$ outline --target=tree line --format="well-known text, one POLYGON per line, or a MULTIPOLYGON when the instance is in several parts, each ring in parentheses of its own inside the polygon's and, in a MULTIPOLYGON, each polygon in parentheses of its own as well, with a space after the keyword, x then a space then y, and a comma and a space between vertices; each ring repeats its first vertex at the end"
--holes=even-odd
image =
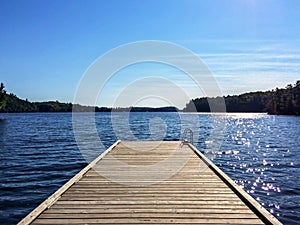
POLYGON ((58 101, 35 102, 31 102, 27 100, 20 99, 14 93, 7 94, 4 86, 1 82, 0 91, 0 112, 5 113, 9 113, 32 112, 73 112, 71 111, 80 112, 129 112, 175 112, 179 110, 175 107, 162 107, 158 108, 144 107, 116 107, 118 108, 101 107, 85 106, 77 104, 67 103, 62 103, 58 101))
MULTIPOLYGON (((270 114, 300 115, 300 81, 298 81, 293 85, 289 84, 286 88, 281 89, 277 88, 275 90, 262 92, 254 92, 224 97, 226 108, 226 112, 266 112, 270 114)), ((112 112, 110 111, 119 112, 173 112, 180 111, 175 107, 163 107, 159 108, 143 107, 131 107, 117 108, 101 107, 83 106, 78 104, 66 103, 62 103, 57 101, 37 102, 31 102, 27 100, 22 100, 12 93, 8 94, 6 92, 3 83, 0 84, 0 112, 4 113, 17 112, 70 112, 74 111, 79 112, 112 112)), ((203 97, 194 99, 187 103, 185 107, 182 111, 187 112, 211 112, 209 103, 216 103, 215 106, 224 99, 220 97, 209 98, 203 97)), ((220 108, 219 112, 223 112, 225 110, 220 108)))
MULTIPOLYGON (((224 99, 226 107, 225 111, 230 112, 266 112, 269 114, 296 115, 300 115, 300 81, 298 81, 293 85, 289 84, 286 88, 281 89, 277 88, 275 90, 262 92, 261 91, 242 94, 240 95, 227 96, 222 98, 220 97, 206 98, 208 97, 198 98, 194 99, 189 102, 183 110, 185 112, 191 112, 195 111, 200 112, 211 112, 210 108, 210 104, 218 105, 219 102, 224 99)), ((214 111, 223 111, 222 109, 214 111)))

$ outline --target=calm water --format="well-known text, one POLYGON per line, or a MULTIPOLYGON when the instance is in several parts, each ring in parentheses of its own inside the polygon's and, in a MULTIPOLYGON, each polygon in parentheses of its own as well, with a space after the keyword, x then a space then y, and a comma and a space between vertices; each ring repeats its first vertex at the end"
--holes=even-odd
MULTIPOLYGON (((229 114, 225 115, 162 113, 133 113, 127 118, 125 113, 117 113, 113 118, 113 124, 109 113, 97 113, 95 118, 99 137, 104 146, 100 149, 90 137, 89 131, 82 122, 80 130, 86 141, 80 144, 91 151, 83 153, 85 157, 91 159, 99 154, 118 139, 127 140, 180 140, 183 128, 190 127, 196 133, 194 143, 201 151, 206 152, 207 156, 259 202, 285 224, 300 224, 300 117, 286 116, 270 116, 263 114, 229 114), (220 129, 226 124, 224 131, 220 129)), ((76 144, 72 128, 72 114, 68 113, 35 113, 33 114, 0 114, 0 146, 0 169, 1 173, 0 186, 0 224, 15 224, 87 164, 76 144)), ((92 114, 81 114, 82 121, 87 121, 91 118, 92 114)))

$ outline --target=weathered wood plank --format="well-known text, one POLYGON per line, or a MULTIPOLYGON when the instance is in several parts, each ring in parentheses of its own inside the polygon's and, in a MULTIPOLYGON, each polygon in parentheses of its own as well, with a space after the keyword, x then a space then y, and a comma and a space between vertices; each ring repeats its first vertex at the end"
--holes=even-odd
POLYGON ((80 213, 82 214, 76 213, 48 213, 47 211, 39 216, 40 219, 57 219, 61 218, 68 219, 90 219, 94 218, 99 219, 120 219, 125 218, 123 219, 130 218, 162 218, 185 219, 202 219, 206 218, 217 219, 234 219, 238 218, 243 219, 257 219, 256 215, 252 213, 243 214, 239 213, 240 214, 229 213, 231 214, 225 213, 185 213, 187 212, 181 213, 177 212, 169 213, 154 212, 150 213, 151 212, 141 213, 142 212, 136 213, 128 213, 124 212, 118 213, 104 213, 100 214, 96 213, 80 213))
POLYGON ((201 209, 195 208, 149 208, 148 206, 144 208, 126 208, 128 207, 122 208, 84 208, 86 209, 78 208, 66 208, 68 209, 60 208, 56 208, 52 207, 47 210, 46 213, 57 214, 64 214, 73 213, 82 214, 80 213, 87 214, 89 213, 94 214, 103 214, 107 213, 111 214, 128 213, 168 213, 172 214, 173 213, 187 213, 185 214, 195 213, 199 214, 203 213, 210 214, 217 214, 221 213, 226 214, 254 214, 251 210, 247 208, 243 209, 238 208, 236 209, 222 209, 224 208, 215 209, 199 208, 201 209))
POLYGON ((187 191, 180 191, 174 190, 176 191, 164 190, 156 190, 155 192, 151 192, 151 190, 147 191, 143 191, 141 192, 137 190, 131 191, 118 190, 116 191, 107 191, 91 190, 83 189, 85 190, 74 191, 70 191, 66 194, 64 195, 65 197, 70 196, 79 196, 77 195, 86 196, 104 196, 102 195, 109 196, 134 196, 148 197, 153 196, 163 196, 167 197, 172 196, 184 196, 193 197, 197 196, 197 198, 206 197, 234 197, 238 198, 234 193, 227 191, 191 191, 193 192, 187 191), (84 193, 83 195, 81 194, 84 193))
POLYGON ((159 204, 163 205, 164 204, 170 205, 175 204, 190 205, 188 204, 209 205, 231 205, 229 206, 238 205, 244 205, 244 203, 240 201, 224 200, 215 200, 211 201, 199 200, 193 199, 195 200, 157 200, 149 199, 147 200, 109 200, 111 201, 103 200, 61 200, 56 202, 56 204, 74 204, 74 205, 78 204, 85 205, 83 204, 92 205, 101 205, 99 204, 106 205, 118 205, 123 204, 128 205, 132 204, 136 205, 137 204, 151 204, 149 205, 159 204))
MULTIPOLYGON (((114 193, 114 189, 116 194, 121 193, 135 194, 136 193, 152 193, 151 190, 146 191, 144 192, 140 192, 137 190, 133 189, 125 191, 120 188, 118 190, 114 188, 111 192, 109 189, 109 187, 97 187, 99 188, 103 188, 103 191, 98 191, 96 185, 95 187, 89 188, 82 188, 77 190, 77 189, 70 191, 70 193, 80 194, 81 193, 96 193, 109 194, 114 193)), ((193 192, 196 199, 198 194, 200 197, 201 195, 208 194, 231 194, 233 193, 229 191, 224 188, 217 188, 216 190, 210 191, 209 188, 205 188, 200 190, 196 190, 193 192)), ((171 193, 169 194, 176 193, 178 194, 183 193, 191 193, 189 192, 184 192, 184 190, 181 191, 176 189, 170 190, 165 189, 167 188, 161 189, 157 188, 154 193, 159 193, 157 192, 164 193, 171 193)))
MULTIPOLYGON (((121 199, 124 201, 147 201, 147 198, 144 196, 104 196, 74 196, 62 196, 61 199, 63 201, 107 201, 111 202, 114 201, 118 201, 121 199)), ((179 196, 169 196, 165 197, 159 196, 148 196, 148 198, 155 198, 157 202, 158 201, 168 201, 172 200, 185 201, 194 201, 195 197, 194 196, 190 197, 183 196, 177 195, 179 196)), ((206 197, 200 196, 203 200, 201 201, 213 202, 218 201, 222 201, 231 202, 231 204, 237 204, 234 202, 239 202, 240 200, 239 198, 233 197, 206 197)))
POLYGON ((109 205, 109 207, 106 205, 93 205, 83 204, 85 205, 79 204, 55 204, 50 208, 53 209, 105 209, 120 209, 124 210, 129 209, 133 209, 137 210, 144 209, 152 209, 156 210, 167 209, 174 209, 172 210, 181 209, 195 209, 200 211, 203 210, 212 210, 216 209, 225 210, 251 210, 245 205, 233 205, 235 206, 229 205, 218 205, 210 204, 212 205, 206 204, 207 205, 199 204, 177 204, 167 205, 169 204, 161 205, 141 204, 137 204, 125 205, 127 204, 119 205, 109 205))
POLYGON ((243 219, 227 219, 197 218, 193 218, 189 219, 187 218, 181 219, 175 218, 124 218, 120 219, 116 218, 106 219, 88 219, 38 219, 32 224, 241 224, 245 225, 249 224, 253 225, 260 224, 264 224, 258 219, 249 219, 251 218, 243 219))

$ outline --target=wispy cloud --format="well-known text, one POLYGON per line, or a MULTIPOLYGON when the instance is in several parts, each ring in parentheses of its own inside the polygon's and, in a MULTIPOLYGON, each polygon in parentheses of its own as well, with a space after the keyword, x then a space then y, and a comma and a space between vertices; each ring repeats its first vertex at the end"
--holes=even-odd
MULTIPOLYGON (((204 67, 207 66, 209 70, 202 74, 198 74, 204 78, 211 75, 205 73, 210 71, 212 76, 216 79, 222 95, 231 95, 260 90, 270 90, 276 87, 283 87, 290 83, 294 83, 299 78, 300 70, 300 49, 295 47, 300 46, 300 42, 285 43, 265 40, 261 41, 229 41, 222 40, 217 43, 215 49, 208 49, 205 51, 197 50, 196 54, 203 62, 204 67)), ((99 102, 100 105, 111 105, 118 97, 122 96, 122 105, 132 104, 138 99, 146 95, 150 96, 146 102, 155 102, 155 93, 157 98, 166 96, 174 101, 173 96, 178 97, 177 106, 182 108, 188 99, 204 96, 207 94, 201 86, 199 87, 193 78, 174 67, 157 63, 145 63, 147 64, 133 65, 128 67, 119 72, 108 82, 106 87, 102 90, 102 97, 99 102), (160 77, 170 82, 158 82, 154 79, 148 81, 141 86, 137 80, 150 77, 160 77), (176 85, 177 89, 172 88, 171 85, 176 85), (184 97, 178 94, 180 92, 184 93, 184 97)), ((193 64, 186 55, 170 55, 177 63, 187 65, 193 68, 193 64)), ((158 102, 165 102, 158 99, 158 102)), ((212 41, 209 45, 212 46, 212 41)))
POLYGON ((283 42, 279 41, 269 41, 266 40, 257 42, 249 41, 228 42, 220 41, 227 44, 226 49, 232 49, 225 51, 221 48, 219 52, 210 52, 198 53, 198 56, 207 64, 219 83, 221 88, 225 94, 236 94, 250 91, 261 90, 268 90, 278 86, 281 87, 294 82, 299 79, 300 69, 300 49, 299 51, 300 42, 298 41, 283 42))

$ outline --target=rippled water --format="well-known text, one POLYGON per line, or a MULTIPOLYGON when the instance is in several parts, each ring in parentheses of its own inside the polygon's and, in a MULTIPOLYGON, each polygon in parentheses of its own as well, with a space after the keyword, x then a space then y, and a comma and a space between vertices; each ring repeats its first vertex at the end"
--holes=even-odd
POLYGON ((72 113, 34 113, 32 114, 0 114, 0 169, 1 173, 0 186, 0 224, 15 224, 86 165, 86 159, 90 160, 98 155, 118 139, 127 140, 180 140, 182 131, 186 128, 191 128, 195 132, 194 143, 200 150, 206 153, 208 157, 259 202, 285 224, 300 224, 300 131, 300 117, 286 116, 271 116, 264 114, 214 114, 142 113, 117 113, 113 115, 113 123, 109 113, 97 113, 95 119, 99 137, 104 146, 100 147, 96 145, 90 134, 90 130, 85 125, 93 115, 88 113, 80 114, 81 122, 79 133, 85 138, 80 151, 76 143, 72 127, 72 113), (89 151, 83 153, 82 148, 89 151))

